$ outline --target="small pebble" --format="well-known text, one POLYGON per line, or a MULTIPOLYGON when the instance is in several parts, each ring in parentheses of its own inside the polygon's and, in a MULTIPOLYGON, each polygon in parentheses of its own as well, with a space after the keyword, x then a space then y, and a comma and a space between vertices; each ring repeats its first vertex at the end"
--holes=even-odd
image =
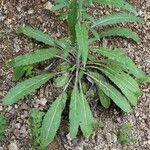
POLYGON ((18 150, 17 144, 16 143, 12 143, 10 144, 8 149, 11 150, 18 150))
POLYGON ((34 12, 34 10, 30 9, 29 11, 28 9, 28 14, 33 14, 34 12))

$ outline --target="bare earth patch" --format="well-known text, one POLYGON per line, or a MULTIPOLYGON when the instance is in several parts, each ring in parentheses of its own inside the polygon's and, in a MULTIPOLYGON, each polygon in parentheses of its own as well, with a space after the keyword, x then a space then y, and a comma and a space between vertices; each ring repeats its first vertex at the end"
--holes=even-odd
MULTIPOLYGON (((8 90, 16 84, 11 78, 12 76, 12 70, 6 66, 6 61, 17 55, 26 53, 27 52, 38 48, 45 47, 45 45, 36 42, 21 35, 17 35, 15 32, 16 28, 25 24, 37 27, 56 37, 64 36, 67 32, 66 28, 67 26, 65 22, 59 20, 55 15, 44 9, 47 0, 0 0, 0 112, 4 112, 7 119, 7 127, 4 141, 0 146, 0 150, 31 150, 30 119, 31 109, 36 107, 46 111, 48 107, 44 102, 51 103, 53 99, 57 96, 59 91, 53 88, 52 84, 50 83, 44 86, 35 93, 25 98, 27 99, 14 105, 7 107, 2 105, 2 99, 8 90)), ((49 146, 49 150, 115 150, 149 150, 150 146, 150 85, 144 83, 141 87, 143 91, 143 96, 139 98, 139 103, 137 107, 134 107, 132 113, 126 114, 113 106, 108 110, 106 110, 100 106, 98 106, 98 100, 90 100, 94 117, 105 122, 105 127, 96 131, 90 139, 85 139, 80 136, 79 138, 72 141, 68 138, 68 122, 64 116, 60 129, 54 142, 49 146), (117 138, 118 130, 123 123, 129 122, 134 126, 133 134, 137 141, 135 145, 127 145, 123 146, 119 144, 117 138)), ((108 38, 97 44, 104 45, 114 47, 120 47, 131 57, 132 57, 139 67, 143 69, 148 74, 150 74, 150 0, 130 0, 137 8, 139 13, 144 19, 144 24, 142 25, 131 24, 128 26, 138 32, 141 38, 140 42, 137 44, 126 39, 118 38, 108 38)), ((99 6, 89 9, 95 16, 99 16, 102 9, 106 14, 109 9, 99 6)))

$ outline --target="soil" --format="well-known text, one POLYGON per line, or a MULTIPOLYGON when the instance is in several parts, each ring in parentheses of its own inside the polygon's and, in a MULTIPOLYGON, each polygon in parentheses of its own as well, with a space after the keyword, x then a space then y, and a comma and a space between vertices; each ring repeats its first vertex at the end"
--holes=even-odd
MULTIPOLYGON (((5 65, 7 61, 15 56, 26 53, 32 50, 40 48, 47 47, 43 44, 39 43, 24 36, 16 34, 15 30, 20 26, 27 25, 36 27, 46 32, 55 37, 62 37, 67 34, 67 26, 65 22, 58 19, 57 15, 45 9, 46 0, 0 0, 0 112, 4 113, 7 119, 7 127, 4 140, 0 145, 0 150, 31 150, 30 117, 32 108, 38 108, 45 111, 48 106, 43 104, 43 100, 50 104, 58 94, 58 90, 53 87, 51 83, 44 86, 35 93, 25 98, 25 100, 17 104, 6 107, 2 105, 2 99, 9 89, 16 84, 12 79, 12 69, 5 65)), ((108 110, 106 110, 100 106, 97 106, 99 101, 95 100, 91 104, 94 117, 105 122, 105 127, 96 131, 91 138, 86 139, 81 136, 71 142, 68 136, 68 122, 64 117, 62 121, 61 126, 55 139, 48 148, 50 150, 149 150, 150 146, 150 84, 142 84, 141 86, 143 94, 139 99, 138 106, 133 108, 132 113, 127 114, 122 112, 113 106, 108 110), (132 123, 133 127, 132 135, 138 140, 132 145, 120 145, 117 139, 119 127, 126 122, 132 123)), ((139 13, 144 19, 144 24, 140 25, 134 24, 129 24, 128 26, 137 32, 140 36, 141 40, 137 43, 135 43, 130 40, 119 38, 109 38, 105 39, 101 42, 97 43, 99 45, 104 45, 110 47, 120 47, 133 59, 138 66, 140 68, 148 74, 150 74, 150 0, 131 0, 130 2, 136 6, 139 13)), ((97 17, 104 11, 104 14, 113 11, 107 7, 97 6, 89 8, 90 12, 97 17)))

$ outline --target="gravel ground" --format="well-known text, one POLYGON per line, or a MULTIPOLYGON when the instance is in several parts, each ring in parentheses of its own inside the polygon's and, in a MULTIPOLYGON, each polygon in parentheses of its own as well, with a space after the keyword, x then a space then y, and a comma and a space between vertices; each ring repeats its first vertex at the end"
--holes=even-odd
MULTIPOLYGON (((4 112, 7 119, 8 126, 7 127, 4 141, 0 146, 0 150, 30 150, 30 117, 31 109, 35 107, 44 110, 48 109, 44 102, 50 103, 58 94, 58 90, 53 88, 50 82, 35 93, 30 96, 26 97, 26 100, 17 104, 8 107, 4 107, 1 100, 7 91, 16 84, 12 80, 12 70, 5 65, 7 60, 17 55, 22 54, 34 49, 45 47, 45 46, 23 36, 15 33, 16 28, 25 24, 37 27, 56 37, 64 36, 67 33, 66 28, 66 24, 58 19, 55 15, 44 9, 46 0, 0 0, 0 88, 0 112, 4 112)), ((96 100, 92 105, 92 110, 95 117, 96 118, 105 122, 105 126, 104 129, 100 129, 89 139, 85 139, 81 137, 71 142, 68 136, 68 122, 64 118, 62 122, 61 127, 54 142, 49 146, 49 150, 99 150, 149 150, 150 146, 150 85, 144 83, 141 87, 143 91, 143 96, 139 98, 139 103, 137 107, 134 107, 132 113, 128 114, 123 113, 113 106, 108 111, 98 106, 96 100), (130 122, 133 126, 133 133, 132 133, 137 140, 136 144, 123 146, 118 143, 117 138, 118 130, 122 123, 130 122)), ((97 44, 106 45, 113 47, 120 47, 131 57, 132 57, 139 67, 143 69, 148 74, 150 74, 150 0, 130 0, 137 8, 139 13, 144 19, 144 24, 139 26, 133 24, 128 26, 138 32, 141 38, 140 42, 137 44, 126 39, 118 38, 110 38, 103 40, 103 42, 97 44)), ((89 11, 91 11, 93 15, 97 16, 101 14, 101 10, 105 10, 104 13, 108 12, 108 7, 103 8, 100 6, 96 6, 96 8, 90 8, 89 11)))

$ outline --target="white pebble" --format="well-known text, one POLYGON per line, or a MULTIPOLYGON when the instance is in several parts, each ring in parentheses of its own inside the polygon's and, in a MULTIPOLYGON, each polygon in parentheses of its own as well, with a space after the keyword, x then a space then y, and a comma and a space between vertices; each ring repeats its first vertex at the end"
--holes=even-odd
POLYGON ((11 143, 9 146, 9 150, 18 150, 17 144, 15 143, 11 143))

